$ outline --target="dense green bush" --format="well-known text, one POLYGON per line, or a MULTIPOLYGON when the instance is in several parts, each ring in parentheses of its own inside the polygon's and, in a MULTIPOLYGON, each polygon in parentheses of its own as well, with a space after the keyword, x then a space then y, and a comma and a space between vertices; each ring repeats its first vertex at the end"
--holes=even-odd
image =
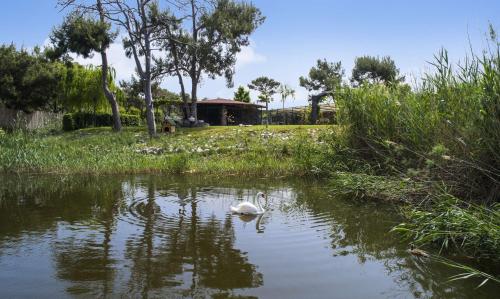
POLYGON ((156 123, 159 124, 163 123, 164 117, 164 113, 162 112, 154 112, 155 120, 156 123))
POLYGON ((38 46, 32 52, 25 49, 18 49, 12 44, 10 45, 0 45, 0 103, 11 109, 20 110, 27 112, 31 112, 37 110, 54 110, 54 105, 61 95, 61 85, 65 70, 65 65, 59 62, 50 62, 38 46))
MULTIPOLYGON (((86 112, 79 112, 75 113, 68 113, 63 116, 63 130, 68 131, 81 129, 91 127, 95 127, 112 126, 112 115, 108 113, 95 113, 97 114, 86 112)), ((138 115, 134 115, 120 114, 121 121, 123 126, 140 126, 140 119, 138 115)))
POLYGON ((62 126, 64 131, 70 131, 74 130, 75 126, 74 122, 73 115, 72 113, 66 113, 68 114, 64 114, 63 117, 62 121, 63 125, 62 126))
POLYGON ((122 114, 121 117, 122 125, 127 126, 140 126, 141 124, 141 120, 139 116, 137 115, 132 115, 122 114))

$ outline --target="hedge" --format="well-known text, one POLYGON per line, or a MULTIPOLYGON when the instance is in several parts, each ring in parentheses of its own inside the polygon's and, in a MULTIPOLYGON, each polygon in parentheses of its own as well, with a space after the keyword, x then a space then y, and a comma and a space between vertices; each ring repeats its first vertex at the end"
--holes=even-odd
MULTIPOLYGON (((96 113, 96 114, 88 112, 79 112, 75 113, 68 113, 63 116, 63 130, 68 131, 81 129, 91 127, 95 127, 112 126, 113 122, 112 119, 112 115, 108 113, 96 113)), ((120 114, 121 121, 123 126, 140 126, 140 116, 135 115, 120 114)))

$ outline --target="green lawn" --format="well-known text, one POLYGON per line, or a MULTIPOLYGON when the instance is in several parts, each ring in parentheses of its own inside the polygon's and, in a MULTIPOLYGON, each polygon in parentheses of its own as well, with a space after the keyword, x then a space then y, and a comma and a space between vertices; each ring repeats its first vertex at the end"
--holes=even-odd
POLYGON ((102 174, 159 172, 164 173, 198 173, 218 175, 235 175, 246 174, 274 176, 281 175, 302 174, 309 171, 301 158, 306 147, 308 152, 321 152, 324 145, 320 138, 334 129, 330 126, 297 126, 271 126, 267 129, 263 126, 239 127, 217 127, 181 129, 174 135, 159 134, 159 138, 149 139, 145 128, 126 128, 120 133, 113 133, 110 128, 93 128, 50 135, 23 134, 19 133, 0 136, 0 170, 11 172, 76 173, 102 174))

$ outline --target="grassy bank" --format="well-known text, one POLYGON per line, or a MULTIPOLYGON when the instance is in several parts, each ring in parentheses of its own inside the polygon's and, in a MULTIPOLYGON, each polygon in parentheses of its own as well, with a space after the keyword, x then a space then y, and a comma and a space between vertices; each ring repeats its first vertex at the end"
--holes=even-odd
POLYGON ((4 172, 24 172, 69 174, 74 173, 98 174, 137 173, 193 173, 219 175, 253 175, 272 176, 304 174, 314 172, 320 172, 314 159, 319 159, 326 150, 327 144, 321 140, 332 131, 320 126, 271 126, 268 131, 260 125, 250 127, 215 127, 199 129, 182 129, 174 135, 162 135, 158 138, 150 139, 144 128, 127 128, 121 133, 114 133, 108 128, 95 128, 49 135, 26 134, 22 133, 4 134, 0 139, 0 169, 4 172))

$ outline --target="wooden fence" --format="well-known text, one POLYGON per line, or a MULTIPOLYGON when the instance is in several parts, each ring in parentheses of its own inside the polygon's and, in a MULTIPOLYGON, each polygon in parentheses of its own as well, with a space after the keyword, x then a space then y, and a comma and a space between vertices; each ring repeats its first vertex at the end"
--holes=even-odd
POLYGON ((51 125, 60 125, 62 121, 62 114, 48 112, 42 111, 35 111, 31 113, 26 113, 22 111, 18 110, 14 110, 6 108, 0 107, 0 128, 11 130, 15 129, 30 130, 34 130, 44 128, 51 125))

